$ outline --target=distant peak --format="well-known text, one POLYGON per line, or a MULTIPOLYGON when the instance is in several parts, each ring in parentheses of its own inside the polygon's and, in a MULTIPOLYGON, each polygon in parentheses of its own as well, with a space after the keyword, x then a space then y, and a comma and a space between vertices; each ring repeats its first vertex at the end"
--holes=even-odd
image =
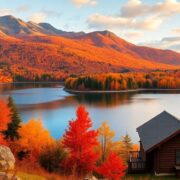
MULTIPOLYGON (((43 28, 45 28, 46 30, 58 30, 58 29, 56 29, 54 26, 51 25, 51 24, 44 22, 37 24, 43 28)), ((59 30, 59 31, 61 31, 59 30)))
POLYGON ((112 39, 116 37, 117 37, 117 35, 110 31, 106 30, 102 31, 96 31, 88 34, 99 34, 107 37, 112 39))
POLYGON ((4 15, 6 16, 1 16, 0 19, 1 21, 6 22, 22 22, 22 20, 15 17, 11 15, 4 15))
POLYGON ((103 30, 105 31, 98 31, 99 33, 107 36, 116 35, 114 33, 108 30, 103 30))
POLYGON ((7 18, 12 19, 16 19, 14 16, 10 15, 4 15, 6 16, 1 16, 1 18, 7 18))

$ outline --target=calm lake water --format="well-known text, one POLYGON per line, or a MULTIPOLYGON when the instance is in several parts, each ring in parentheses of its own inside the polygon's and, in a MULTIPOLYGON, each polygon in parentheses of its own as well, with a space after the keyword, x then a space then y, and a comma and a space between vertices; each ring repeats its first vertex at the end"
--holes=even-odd
POLYGON ((116 140, 127 133, 131 136, 133 142, 137 143, 139 139, 136 129, 139 126, 164 110, 169 112, 178 117, 180 117, 180 91, 148 92, 141 92, 137 93, 133 92, 129 93, 88 94, 81 94, 75 95, 65 92, 62 86, 58 84, 8 84, 4 85, 0 85, 0 98, 6 99, 10 95, 14 98, 22 118, 25 123, 31 118, 42 119, 44 125, 50 132, 54 138, 61 138, 68 124, 68 121, 76 117, 75 111, 79 104, 85 105, 93 122, 93 126, 96 130, 100 126, 103 121, 107 121, 110 126, 110 128, 116 132, 115 140, 116 140))

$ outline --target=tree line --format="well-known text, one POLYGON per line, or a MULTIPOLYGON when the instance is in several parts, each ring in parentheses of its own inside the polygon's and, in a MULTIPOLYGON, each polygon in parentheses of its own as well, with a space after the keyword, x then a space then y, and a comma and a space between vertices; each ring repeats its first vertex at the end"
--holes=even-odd
POLYGON ((162 88, 164 89, 171 88, 173 89, 180 88, 180 71, 177 70, 175 71, 151 72, 147 73, 116 73, 100 74, 96 74, 77 77, 71 77, 65 80, 65 86, 67 89, 82 90, 125 90, 129 89, 148 88, 162 88))
POLYGON ((138 147, 132 143, 129 135, 122 136, 119 141, 113 141, 115 134, 115 132, 111 130, 108 124, 104 121, 98 129, 94 130, 92 127, 92 121, 89 116, 89 114, 84 106, 79 106, 76 111, 76 118, 69 121, 69 124, 62 138, 58 140, 53 139, 48 131, 44 127, 41 120, 30 119, 27 123, 23 123, 17 109, 14 101, 12 97, 9 96, 8 103, 0 99, 0 143, 10 147, 16 157, 18 163, 28 164, 36 167, 37 164, 48 172, 53 173, 53 172, 76 179, 82 179, 87 176, 94 175, 101 178, 102 177, 115 180, 121 178, 126 174, 127 164, 129 153, 133 149, 137 150, 138 147))

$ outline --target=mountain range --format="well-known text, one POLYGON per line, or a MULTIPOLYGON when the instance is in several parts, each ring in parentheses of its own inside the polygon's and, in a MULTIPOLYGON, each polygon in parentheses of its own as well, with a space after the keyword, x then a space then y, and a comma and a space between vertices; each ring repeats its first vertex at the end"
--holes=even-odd
POLYGON ((15 75, 20 75, 25 76, 31 79, 35 75, 50 74, 58 78, 65 77, 71 74, 81 74, 98 73, 115 72, 138 71, 144 71, 172 69, 180 69, 180 53, 170 50, 164 50, 135 45, 121 38, 109 31, 97 31, 89 33, 81 32, 68 32, 57 29, 50 24, 46 23, 40 23, 38 24, 30 21, 26 22, 10 15, 0 17, 0 72, 7 73, 12 76, 15 75))

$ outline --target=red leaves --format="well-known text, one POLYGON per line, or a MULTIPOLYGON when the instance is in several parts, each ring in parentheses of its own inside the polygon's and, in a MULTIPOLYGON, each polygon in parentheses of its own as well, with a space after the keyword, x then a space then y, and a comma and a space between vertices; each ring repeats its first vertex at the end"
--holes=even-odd
POLYGON ((76 119, 69 122, 69 129, 65 132, 63 143, 65 147, 69 150, 70 154, 70 155, 66 163, 72 173, 74 171, 75 174, 79 176, 83 175, 93 170, 97 159, 98 158, 98 154, 94 152, 94 148, 98 143, 97 138, 98 132, 94 130, 88 130, 92 127, 92 123, 91 120, 88 115, 88 113, 83 106, 80 106, 77 110, 77 117, 76 119))
POLYGON ((5 144, 5 142, 3 138, 1 133, 7 129, 7 126, 10 120, 9 116, 10 112, 10 111, 7 105, 4 101, 0 100, 0 144, 5 144))
POLYGON ((106 161, 101 164, 102 165, 98 167, 96 171, 100 174, 109 179, 116 180, 120 180, 125 174, 126 167, 123 165, 123 161, 122 160, 118 155, 114 153, 110 153, 107 158, 106 161))

